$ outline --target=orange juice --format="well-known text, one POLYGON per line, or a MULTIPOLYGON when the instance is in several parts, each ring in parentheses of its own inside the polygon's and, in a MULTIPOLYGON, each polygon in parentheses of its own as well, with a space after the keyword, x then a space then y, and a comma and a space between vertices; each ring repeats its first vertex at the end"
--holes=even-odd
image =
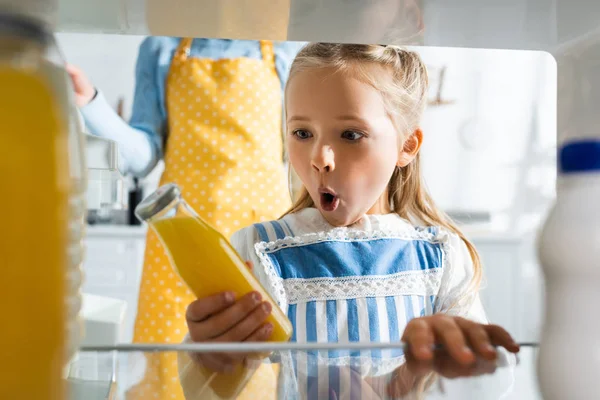
MULTIPOLYGON (((181 197, 178 186, 170 184, 160 188, 140 204, 136 210, 138 217, 147 221, 156 232, 167 250, 173 266, 197 298, 201 298, 227 291, 234 291, 239 298, 252 291, 258 291, 264 300, 272 304, 272 312, 267 321, 274 327, 270 341, 286 342, 290 339, 292 332, 292 325, 285 315, 257 280, 244 262, 226 239, 217 231, 195 214, 181 197)), ((240 366, 232 374, 217 374, 211 378, 211 388, 222 398, 230 398, 240 391, 251 376, 253 372, 240 366)))
MULTIPOLYGON (((0 399, 22 399, 61 400, 65 398, 62 375, 64 362, 65 314, 64 300, 68 234, 66 221, 68 212, 69 176, 67 162, 67 125, 57 105, 56 95, 35 62, 35 54, 29 54, 32 65, 20 68, 20 64, 0 63, 0 179, 3 189, 0 198, 0 209, 4 213, 0 235, 0 314, 3 320, 0 338, 5 366, 0 374, 0 399)), ((16 42, 8 43, 0 38, 0 54, 6 55, 17 50, 16 42)))
POLYGON ((222 235, 198 218, 190 216, 179 216, 172 218, 159 220, 151 224, 168 250, 174 267, 196 297, 200 298, 226 291, 233 291, 239 296, 243 295, 252 291, 258 291, 266 301, 270 301, 273 306, 273 311, 268 320, 274 327, 271 341, 288 341, 291 335, 291 326, 288 319, 270 297, 257 280, 229 243, 222 235))

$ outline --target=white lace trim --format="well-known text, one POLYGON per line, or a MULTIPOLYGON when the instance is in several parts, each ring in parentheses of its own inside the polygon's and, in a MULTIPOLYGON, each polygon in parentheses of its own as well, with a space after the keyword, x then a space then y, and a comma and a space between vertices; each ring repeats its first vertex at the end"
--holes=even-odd
POLYGON ((263 252, 258 250, 258 246, 262 243, 257 243, 255 247, 256 252, 264 269, 270 287, 266 288, 272 295, 280 308, 286 312, 287 312, 288 304, 286 296, 286 292, 283 285, 283 280, 277 273, 270 258, 263 252))
POLYGON ((416 240, 425 240, 429 242, 436 243, 447 236, 441 232, 435 235, 425 230, 418 230, 412 227, 403 231, 393 230, 384 230, 366 231, 347 228, 337 228, 327 231, 306 234, 299 236, 288 237, 269 242, 260 242, 255 245, 256 252, 272 253, 283 248, 304 246, 322 242, 335 241, 347 242, 366 241, 389 239, 416 240))
POLYGON ((255 244, 255 251, 264 268, 270 286, 270 290, 278 304, 283 310, 287 310, 288 305, 300 301, 338 299, 358 297, 367 297, 364 292, 379 293, 367 296, 384 296, 396 294, 409 294, 412 289, 418 294, 432 295, 439 293, 443 272, 450 264, 449 258, 450 250, 448 235, 444 230, 440 230, 435 234, 409 226, 406 230, 384 230, 366 231, 347 228, 335 228, 331 230, 280 239, 269 242, 260 242, 255 244), (383 239, 424 240, 429 242, 442 244, 442 268, 428 271, 418 270, 380 277, 374 276, 339 278, 317 278, 313 280, 284 280, 278 275, 272 261, 267 255, 283 248, 297 247, 330 241, 340 241, 345 242, 379 240, 383 239), (348 291, 354 295, 347 295, 348 291))
POLYGON ((442 269, 437 268, 430 270, 419 270, 402 272, 390 275, 378 276, 355 276, 336 278, 290 279, 283 280, 283 286, 288 304, 294 304, 299 302, 312 301, 337 300, 367 297, 381 297, 403 295, 420 295, 424 296, 437 294, 441 283, 442 269))

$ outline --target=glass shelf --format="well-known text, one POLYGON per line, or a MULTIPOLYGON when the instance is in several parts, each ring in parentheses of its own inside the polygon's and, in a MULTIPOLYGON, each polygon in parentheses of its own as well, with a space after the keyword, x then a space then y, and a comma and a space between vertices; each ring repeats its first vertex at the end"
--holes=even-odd
MULTIPOLYGON (((207 345, 147 345, 127 344, 110 347, 91 347, 81 349, 68 368, 68 382, 72 400, 125 400, 127 393, 148 387, 148 398, 170 399, 172 394, 181 396, 182 388, 188 396, 185 400, 208 399, 215 398, 211 378, 204 373, 189 355, 203 357, 221 352, 237 355, 255 352, 270 354, 267 358, 246 363, 250 384, 259 379, 261 390, 270 391, 260 393, 261 398, 284 399, 389 399, 393 398, 417 399, 420 393, 423 399, 541 400, 535 376, 537 345, 533 343, 523 343, 518 357, 503 356, 494 364, 480 362, 476 376, 462 376, 461 370, 450 368, 447 372, 450 377, 442 377, 433 372, 433 383, 424 391, 420 392, 413 383, 407 384, 402 345, 382 344, 284 344, 262 343, 240 345, 220 343, 207 345), (153 361, 165 357, 179 363, 179 375, 171 376, 152 368, 153 361), (403 396, 393 397, 395 391, 403 396)), ((220 375, 221 379, 236 381, 232 375, 220 375)))

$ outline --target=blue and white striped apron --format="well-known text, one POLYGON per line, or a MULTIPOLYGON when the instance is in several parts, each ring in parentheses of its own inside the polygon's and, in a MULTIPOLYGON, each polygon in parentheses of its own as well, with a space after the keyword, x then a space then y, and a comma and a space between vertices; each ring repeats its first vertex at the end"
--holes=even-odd
MULTIPOLYGON (((412 318, 434 314, 444 264, 447 260, 446 242, 438 239, 438 228, 416 228, 399 232, 363 231, 341 227, 324 233, 294 235, 289 225, 282 221, 273 221, 254 225, 262 241, 254 247, 267 276, 269 288, 278 303, 286 312, 294 328, 292 341, 341 343, 358 342, 396 342, 400 340, 405 327, 412 318)), ((351 398, 359 398, 358 388, 341 386, 356 385, 356 379, 350 379, 348 375, 377 376, 388 374, 404 362, 403 350, 304 352, 291 356, 299 398, 328 399, 331 393, 351 393, 351 398)))

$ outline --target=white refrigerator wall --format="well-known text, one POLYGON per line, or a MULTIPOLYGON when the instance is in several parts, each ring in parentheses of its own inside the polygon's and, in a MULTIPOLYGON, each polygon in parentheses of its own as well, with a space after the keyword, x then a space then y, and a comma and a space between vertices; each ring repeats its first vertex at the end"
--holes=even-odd
MULTIPOLYGON (((490 212, 493 216, 491 224, 465 229, 481 253, 487 279, 482 295, 490 320, 505 326, 520 340, 537 340, 541 316, 542 279, 535 257, 535 236, 539 223, 554 195, 556 128, 556 65, 548 54, 516 51, 489 51, 447 48, 417 48, 430 70, 431 89, 429 97, 434 98, 438 88, 440 67, 447 67, 440 98, 445 105, 428 107, 422 125, 425 137, 423 148, 423 170, 426 181, 435 199, 445 210, 490 212)), ((129 117, 133 96, 135 63, 139 45, 144 37, 88 34, 58 34, 58 40, 68 62, 75 64, 85 71, 96 86, 102 90, 113 108, 120 98, 124 97, 125 117, 129 117)), ((129 301, 125 342, 131 338, 144 242, 144 233, 138 229, 128 233, 126 228, 119 228, 111 235, 111 227, 90 230, 87 242, 90 249, 86 267, 88 275, 95 279, 86 283, 86 292, 122 298, 129 301)), ((146 194, 157 186, 161 166, 146 179, 146 194)))

